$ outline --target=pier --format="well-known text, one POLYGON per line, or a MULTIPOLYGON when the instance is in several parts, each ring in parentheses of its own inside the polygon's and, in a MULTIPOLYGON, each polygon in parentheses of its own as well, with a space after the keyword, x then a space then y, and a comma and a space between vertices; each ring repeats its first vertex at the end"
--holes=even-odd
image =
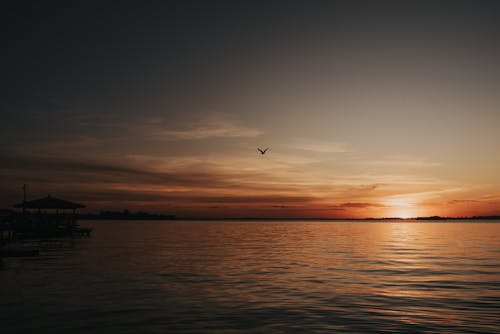
POLYGON ((38 254, 38 249, 28 249, 22 246, 23 240, 33 240, 51 238, 60 238, 91 237, 92 228, 80 227, 77 221, 76 209, 85 207, 84 205, 56 198, 49 195, 49 196, 35 200, 23 202, 12 206, 22 211, 5 210, 1 210, 0 215, 0 257, 25 256, 34 256, 38 254))
POLYGON ((49 194, 48 196, 37 200, 27 201, 14 205, 14 208, 21 208, 22 212, 18 215, 12 225, 14 231, 15 237, 29 238, 38 237, 55 237, 68 236, 72 237, 79 236, 90 236, 91 232, 91 228, 82 228, 78 225, 77 220, 76 210, 85 207, 84 205, 53 197, 49 194))

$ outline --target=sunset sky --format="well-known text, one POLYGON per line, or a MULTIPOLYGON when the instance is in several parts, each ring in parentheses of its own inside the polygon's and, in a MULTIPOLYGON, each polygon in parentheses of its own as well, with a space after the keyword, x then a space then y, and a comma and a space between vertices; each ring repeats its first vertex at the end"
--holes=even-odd
POLYGON ((89 212, 124 209, 176 214, 181 217, 386 217, 500 215, 500 4, 494 1, 353 1, 127 1, 111 3, 86 1, 17 1, 2 9, 0 152, 0 209, 22 201, 22 184, 27 183, 29 199, 51 195, 86 204, 89 212), (257 147, 271 147, 265 156, 258 153, 257 147))

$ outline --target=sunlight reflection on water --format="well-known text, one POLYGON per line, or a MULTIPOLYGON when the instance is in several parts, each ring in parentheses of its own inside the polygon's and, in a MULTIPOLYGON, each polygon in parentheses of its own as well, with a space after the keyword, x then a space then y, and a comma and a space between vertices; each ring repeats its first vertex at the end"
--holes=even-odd
POLYGON ((96 229, 91 239, 65 241, 56 247, 45 245, 40 257, 32 259, 7 259, 5 267, 1 272, 3 328, 12 333, 50 332, 141 333, 187 332, 248 333, 277 332, 335 332, 356 333, 379 332, 492 332, 500 332, 500 239, 500 223, 327 222, 208 222, 168 221, 163 222, 87 222, 96 229))

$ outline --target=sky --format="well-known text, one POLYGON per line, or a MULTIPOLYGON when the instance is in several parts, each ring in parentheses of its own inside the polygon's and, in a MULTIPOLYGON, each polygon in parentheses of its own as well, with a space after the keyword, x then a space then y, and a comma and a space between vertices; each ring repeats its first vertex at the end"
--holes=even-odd
POLYGON ((495 1, 349 1, 30 1, 11 2, 2 9, 1 93, 0 98, 0 207, 8 207, 22 200, 22 185, 27 183, 29 199, 51 195, 85 204, 89 212, 124 209, 174 214, 180 217, 230 217, 337 218, 499 215, 500 211, 500 130, 500 5, 495 1), (263 156, 257 148, 270 148, 263 156))

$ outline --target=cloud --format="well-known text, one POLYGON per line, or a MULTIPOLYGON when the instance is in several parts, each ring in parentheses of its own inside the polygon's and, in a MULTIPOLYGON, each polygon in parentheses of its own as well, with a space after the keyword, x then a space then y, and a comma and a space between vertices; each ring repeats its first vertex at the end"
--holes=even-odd
POLYGON ((159 117, 146 117, 124 120, 107 119, 102 117, 84 124, 93 127, 108 128, 108 135, 112 129, 116 136, 122 137, 126 134, 135 136, 139 136, 143 139, 166 140, 198 140, 212 138, 250 138, 260 136, 263 132, 258 129, 246 126, 234 119, 230 115, 223 113, 210 113, 202 116, 199 120, 179 126, 172 125, 167 118, 159 117), (116 131, 121 130, 122 132, 116 131))
POLYGON ((195 123, 183 130, 158 128, 157 123, 152 124, 157 128, 152 133, 152 137, 155 139, 180 140, 196 140, 212 138, 244 138, 257 137, 263 133, 259 130, 241 125, 234 121, 229 119, 225 116, 220 114, 215 114, 210 117, 202 121, 195 123))
POLYGON ((82 161, 55 158, 51 157, 27 157, 3 156, 0 170, 19 175, 43 175, 48 181, 53 180, 58 182, 71 180, 84 182, 88 180, 104 182, 126 181, 127 184, 135 184, 144 182, 153 184, 194 185, 208 185, 212 187, 216 187, 221 185, 226 177, 215 173, 204 171, 195 172, 179 171, 162 172, 133 166, 129 166, 124 162, 104 162, 82 161))
POLYGON ((341 210, 352 208, 359 209, 359 208, 363 209, 368 208, 382 208, 387 207, 384 205, 379 203, 375 203, 355 202, 347 202, 341 204, 330 206, 330 208, 341 210))
POLYGON ((381 190, 379 189, 386 185, 384 184, 375 183, 375 184, 358 185, 354 186, 349 186, 347 190, 349 193, 358 194, 363 194, 375 191, 376 190, 381 190))
POLYGON ((345 143, 341 142, 325 141, 314 140, 312 139, 300 138, 292 141, 290 146, 295 149, 314 152, 319 153, 343 153, 348 152, 347 148, 345 143))
POLYGON ((383 184, 384 186, 393 185, 424 185, 428 186, 433 185, 439 185, 443 183, 442 180, 435 177, 428 176, 415 174, 399 174, 393 173, 389 174, 384 172, 380 173, 370 172, 344 176, 342 180, 349 184, 355 184, 359 183, 366 184, 366 183, 373 184, 383 184))
MULTIPOLYGON (((57 139, 49 140, 35 144, 38 150, 54 151, 69 150, 83 149, 84 148, 95 147, 102 143, 102 141, 94 137, 86 136, 65 136, 61 136, 61 137, 57 139)), ((33 143, 25 143, 27 144, 17 146, 17 149, 26 149, 30 147, 33 148, 33 143)))
POLYGON ((28 183, 33 194, 41 191, 59 194, 72 194, 75 200, 84 200, 90 202, 106 202, 112 205, 122 201, 128 201, 153 205, 169 202, 209 204, 230 203, 234 205, 263 205, 276 203, 285 204, 309 203, 314 200, 313 196, 298 194, 296 187, 266 182, 266 175, 251 171, 222 171, 200 168, 194 169, 186 168, 162 171, 148 169, 131 165, 129 161, 114 162, 80 161, 48 157, 4 156, 0 167, 2 186, 0 196, 6 204, 10 203, 12 194, 24 183, 28 183))
POLYGON ((399 155, 382 160, 375 160, 367 162, 372 165, 387 167, 388 166, 402 167, 419 168, 428 168, 439 167, 443 163, 430 161, 426 159, 404 155, 399 155))
POLYGON ((456 199, 448 202, 448 204, 454 205, 470 203, 476 203, 481 202, 477 200, 467 199, 456 199))
POLYGON ((385 207, 385 205, 378 203, 364 203, 350 202, 346 202, 348 203, 344 203, 340 204, 340 207, 349 208, 359 208, 378 207, 385 207))

